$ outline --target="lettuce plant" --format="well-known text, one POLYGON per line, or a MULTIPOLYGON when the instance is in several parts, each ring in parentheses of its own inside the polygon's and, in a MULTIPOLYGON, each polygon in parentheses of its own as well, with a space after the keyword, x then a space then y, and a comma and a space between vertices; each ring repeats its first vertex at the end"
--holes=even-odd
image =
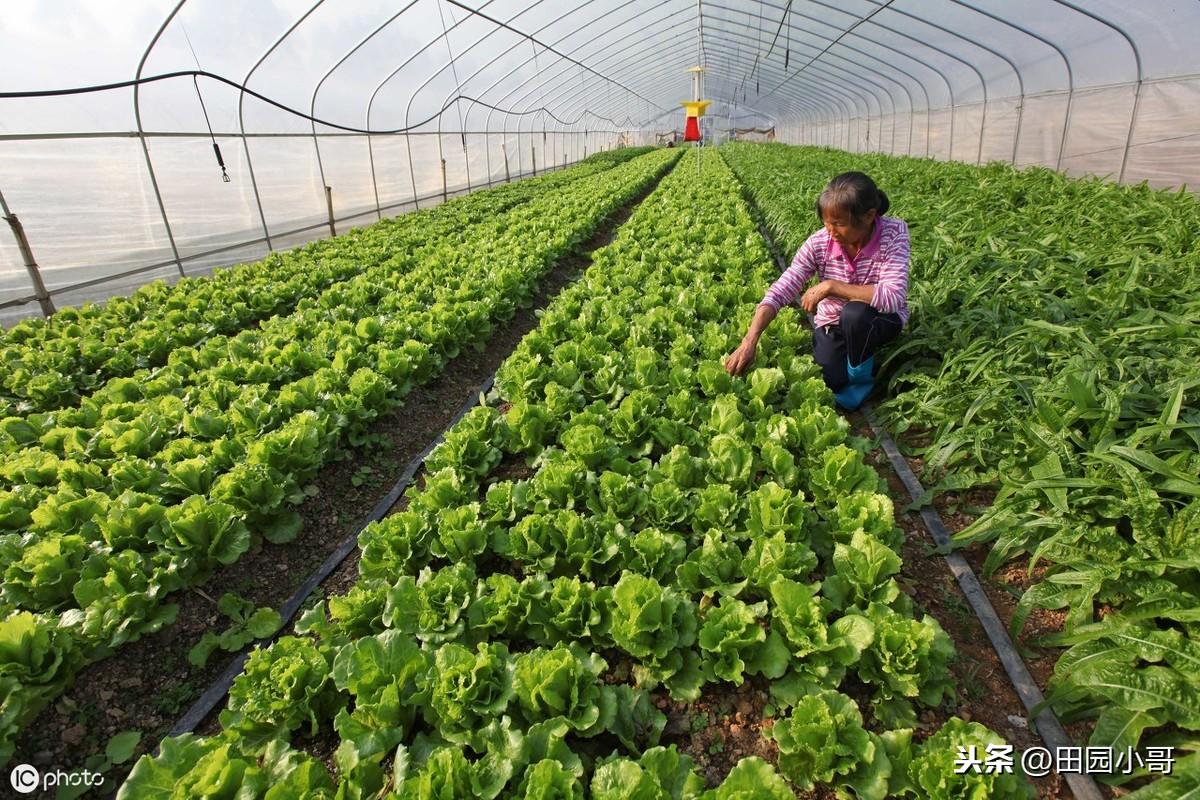
POLYGON ((530 612, 530 598, 520 581, 505 573, 496 573, 478 582, 474 595, 469 606, 467 631, 471 639, 486 639, 492 637, 517 638, 524 632, 526 621, 530 612))
POLYGON ((0 587, 0 596, 5 602, 17 607, 30 610, 59 608, 72 598, 72 590, 79 577, 90 550, 87 543, 80 535, 51 535, 34 539, 17 548, 17 557, 7 564, 0 587))
POLYGON ((767 536, 777 533, 783 533, 791 541, 802 541, 805 524, 805 501, 803 493, 786 489, 774 482, 765 482, 749 494, 749 516, 748 527, 751 532, 767 536))
POLYGON ((744 556, 737 543, 726 539, 718 533, 705 534, 702 544, 691 552, 687 559, 676 571, 678 586, 690 593, 719 594, 736 597, 745 587, 747 582, 741 570, 744 556))
POLYGON ((674 577, 677 568, 687 556, 687 543, 683 536, 653 527, 648 527, 620 539, 620 560, 625 570, 662 582, 668 581, 674 577))
POLYGON ((168 800, 185 800, 196 797, 261 797, 265 800, 283 800, 302 797, 317 800, 333 800, 334 784, 324 765, 307 754, 292 749, 282 740, 274 740, 267 745, 261 757, 241 752, 229 734, 210 738, 201 738, 189 733, 164 739, 158 756, 144 755, 137 761, 117 796, 124 800, 148 800, 153 797, 168 800))
POLYGON ((587 468, 583 461, 559 449, 547 449, 538 457, 539 469, 530 481, 535 511, 547 511, 553 509, 573 509, 578 501, 581 505, 585 497, 585 482, 587 478, 587 468))
POLYGON ((611 622, 611 587, 601 586, 564 576, 548 581, 535 576, 526 579, 521 586, 530 608, 527 622, 527 630, 534 641, 546 645, 553 645, 560 642, 587 641, 598 647, 603 646, 609 641, 608 632, 611 622))
POLYGON ((835 506, 839 497, 855 492, 864 491, 873 493, 881 490, 882 482, 878 474, 872 467, 864 462, 861 453, 843 444, 840 444, 820 450, 820 460, 810 468, 809 479, 815 499, 824 506, 835 506))
POLYGON ((907 610, 908 596, 902 594, 894 576, 900 572, 901 559, 893 550, 872 535, 856 530, 848 544, 839 542, 835 547, 833 558, 834 573, 823 581, 821 591, 836 609, 844 611, 853 607, 863 610, 871 603, 890 604, 898 602, 907 610))
POLYGON ((688 524, 691 518, 693 503, 688 494, 669 478, 651 485, 645 516, 651 523, 665 528, 684 527, 688 524))
POLYGON ((358 535, 358 544, 360 551, 360 574, 369 579, 381 579, 393 582, 402 575, 416 572, 429 562, 434 534, 433 526, 421 514, 411 510, 404 510, 367 525, 358 535))
MULTIPOLYGON (((376 762, 393 749, 413 726, 416 708, 408 699, 415 696, 418 688, 424 683, 429 665, 429 657, 419 649, 411 637, 396 631, 386 631, 378 635, 363 637, 341 647, 336 653, 333 663, 333 679, 337 689, 351 693, 354 699, 353 711, 343 708, 335 715, 334 726, 348 751, 352 751, 354 761, 370 760, 376 762)), ((340 755, 342 759, 350 757, 348 752, 340 755)))
POLYGON ((588 578, 602 578, 610 574, 613 564, 619 553, 618 537, 613 528, 606 520, 583 516, 571 510, 560 509, 542 514, 533 513, 524 517, 508 532, 497 537, 497 551, 520 562, 528 572, 582 575, 588 578))
POLYGON ((773 629, 781 635, 784 643, 793 656, 788 676, 773 686, 773 693, 782 705, 790 705, 797 696, 805 694, 812 688, 832 688, 839 685, 848 667, 857 663, 863 652, 874 640, 875 626, 865 615, 845 614, 827 625, 828 603, 818 595, 817 584, 803 584, 786 579, 779 579, 770 586, 773 629))
POLYGON ((792 580, 802 580, 808 577, 817 565, 817 555, 802 541, 789 541, 782 531, 771 535, 759 535, 752 537, 741 566, 741 571, 747 578, 754 594, 760 597, 769 597, 770 588, 781 578, 792 580))
POLYGON ((462 475, 477 478, 486 475, 501 459, 503 455, 497 444, 500 440, 498 412, 486 406, 477 406, 465 415, 452 431, 448 432, 444 440, 427 458, 426 467, 431 473, 450 467, 462 475))
POLYGON ((858 530, 876 537, 891 549, 898 551, 903 541, 903 534, 895 523, 894 508, 891 498, 885 494, 873 492, 854 492, 839 498, 837 504, 828 511, 835 539, 841 542, 847 542, 858 530))
POLYGON ((796 796, 793 791, 771 765, 758 756, 749 756, 741 759, 728 774, 719 786, 704 793, 703 800, 791 800, 796 796))
POLYGON ((686 695, 698 676, 691 678, 688 673, 695 671, 690 649, 695 642, 698 624, 694 605, 682 593, 661 585, 653 578, 625 571, 612 591, 612 618, 611 635, 615 645, 639 660, 639 665, 635 670, 639 684, 653 688, 658 682, 666 682, 675 694, 686 695))
POLYGON ((486 550, 492 535, 488 523, 480 516, 481 508, 480 503, 475 502, 451 508, 443 508, 438 513, 436 525, 436 536, 430 544, 430 552, 435 556, 454 562, 471 561, 486 550))
POLYGON ((719 434, 711 439, 708 446, 707 471, 713 480, 724 483, 736 489, 744 489, 748 487, 753 476, 754 458, 753 451, 743 438, 727 434, 719 434))
POLYGON ((21 726, 34 717, 67 683, 73 670, 82 660, 76 640, 53 619, 27 612, 15 612, 0 621, 0 761, 10 757, 13 749, 11 743, 21 726))
POLYGON ((876 735, 865 730, 860 712, 852 699, 836 691, 825 690, 801 698, 787 717, 776 722, 770 734, 779 746, 779 770, 799 789, 810 789, 816 783, 849 787, 860 800, 884 800, 888 792, 888 777, 892 769, 883 744, 876 735))
POLYGON ((387 603, 383 616, 384 623, 395 630, 414 634, 423 641, 436 644, 457 639, 462 635, 466 625, 467 609, 474 594, 476 581, 474 571, 470 564, 460 563, 434 572, 428 568, 423 569, 417 578, 402 576, 387 593, 387 603))
POLYGON ((330 716, 337 702, 329 656, 311 640, 285 636, 269 647, 254 652, 247 661, 243 672, 230 688, 228 707, 219 715, 222 727, 235 733, 249 743, 264 743, 277 736, 286 736, 305 725, 310 735, 315 734, 322 718, 330 716))
POLYGON ((907 770, 907 781, 898 781, 900 790, 907 796, 944 800, 967 797, 1003 800, 1023 800, 1034 797, 1033 787, 1021 774, 1019 763, 1015 765, 1016 771, 1011 773, 967 770, 959 775, 954 766, 960 749, 974 746, 981 755, 990 746, 1008 744, 1002 737, 976 722, 965 722, 957 717, 951 717, 939 731, 925 741, 913 754, 907 770))
POLYGON ((581 735, 595 735, 601 731, 600 687, 596 680, 607 664, 597 655, 558 646, 550 650, 539 648, 516 657, 513 676, 513 686, 518 705, 526 720, 532 724, 561 716, 581 735))
POLYGON ((729 531, 735 530, 740 522, 746 505, 745 498, 727 485, 719 483, 713 483, 706 486, 698 492, 693 521, 693 530, 702 535, 710 530, 729 531))
POLYGON ((578 776, 554 759, 544 759, 527 767, 513 797, 525 800, 583 800, 584 790, 578 776))
POLYGON ((638 480, 612 471, 605 471, 599 477, 595 485, 596 493, 593 498, 589 498, 588 506, 597 514, 606 514, 618 519, 627 520, 635 518, 644 512, 648 504, 647 493, 638 480))
POLYGON ((766 615, 768 604, 764 602, 749 605, 733 597, 725 596, 705 612, 698 636, 698 644, 705 657, 705 669, 718 678, 741 686, 746 671, 761 672, 772 678, 779 678, 786 670, 789 654, 777 635, 768 640, 767 630, 759 623, 766 615))
POLYGON ((673 744, 669 747, 656 747, 646 751, 639 759, 613 758, 597 765, 590 784, 591 796, 594 800, 621 800, 632 798, 636 800, 666 798, 674 800, 686 800, 699 797, 704 787, 703 779, 694 772, 694 763, 689 756, 680 754, 673 744))
POLYGON ((518 401, 513 403, 505 414, 501 431, 505 449, 511 452, 535 455, 550 441, 555 429, 554 419, 544 406, 523 401, 518 401))
POLYGON ((573 424, 562 433, 561 440, 564 448, 568 454, 577 458, 589 469, 599 471, 616 455, 616 447, 608 436, 599 426, 592 424, 573 424))
POLYGON ((477 783, 476 769, 459 748, 447 746, 438 747, 429 752, 424 759, 413 759, 403 745, 398 751, 395 759, 394 778, 395 788, 392 795, 400 800, 447 800, 451 798, 469 798, 479 796, 475 789, 477 783))
POLYGON ((948 665, 956 653, 951 640, 935 619, 927 614, 919 621, 878 604, 871 604, 866 615, 874 625, 874 641, 863 652, 857 671, 863 680, 875 687, 875 714, 890 723, 911 721, 913 717, 909 700, 917 698, 926 705, 937 706, 945 696, 954 697, 954 691, 948 665))
POLYGON ((513 694, 513 666, 506 647, 499 643, 480 643, 474 652, 463 646, 451 643, 444 645, 437 650, 427 677, 428 701, 423 710, 429 723, 435 725, 441 736, 453 742, 469 745, 481 751, 477 734, 489 720, 497 717, 506 709, 513 694))

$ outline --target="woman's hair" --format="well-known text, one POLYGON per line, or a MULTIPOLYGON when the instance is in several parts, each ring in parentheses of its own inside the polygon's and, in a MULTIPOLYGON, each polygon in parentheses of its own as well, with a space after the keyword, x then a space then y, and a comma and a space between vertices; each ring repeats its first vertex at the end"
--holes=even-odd
POLYGON ((890 203, 887 196, 867 174, 853 170, 834 177, 820 194, 815 204, 817 217, 824 222, 824 212, 839 210, 847 212, 855 223, 859 223, 868 212, 874 208, 880 217, 888 210, 890 203))

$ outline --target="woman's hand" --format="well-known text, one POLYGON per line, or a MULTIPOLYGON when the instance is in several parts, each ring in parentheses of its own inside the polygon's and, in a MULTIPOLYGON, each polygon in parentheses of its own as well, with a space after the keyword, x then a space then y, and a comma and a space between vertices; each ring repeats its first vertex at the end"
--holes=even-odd
POLYGON ((810 313, 816 313, 818 305, 821 301, 830 295, 833 287, 833 281, 826 280, 818 283, 808 289, 801 298, 801 305, 804 310, 810 313))
POLYGON ((748 337, 726 358, 725 367, 728 373, 735 376, 743 374, 751 366, 755 358, 757 346, 757 339, 748 337))

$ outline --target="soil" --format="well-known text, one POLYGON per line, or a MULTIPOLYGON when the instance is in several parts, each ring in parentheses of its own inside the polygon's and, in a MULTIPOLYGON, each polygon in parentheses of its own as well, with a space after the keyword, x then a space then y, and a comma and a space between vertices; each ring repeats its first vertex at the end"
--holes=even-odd
MULTIPOLYGON (((481 350, 466 348, 435 380, 410 392, 400 407, 373 422, 366 446, 344 448, 309 485, 309 499, 296 509, 305 523, 296 540, 284 545, 258 544, 235 563, 216 572, 204 583, 169 598, 180 607, 176 623, 119 649, 115 654, 82 670, 72 687, 28 725, 17 743, 12 762, 69 770, 82 768, 88 758, 102 753, 110 737, 130 729, 143 732, 135 756, 106 775, 104 790, 91 796, 112 796, 139 755, 154 750, 178 719, 225 670, 236 655, 217 650, 202 668, 188 662, 188 651, 209 631, 220 632, 231 625, 217 610, 216 600, 225 592, 234 592, 261 607, 279 608, 346 538, 358 532, 376 504, 388 494, 400 472, 451 423, 453 416, 538 322, 538 312, 591 263, 589 253, 609 243, 636 206, 656 187, 657 181, 607 219, 592 236, 541 278, 531 304, 491 334, 481 350)), ((328 595, 344 593, 357 579, 358 551, 354 550, 308 599, 306 608, 328 595)), ((212 733, 216 728, 215 711, 197 730, 212 733)), ((324 743, 316 740, 307 750, 320 752, 324 743)))
POLYGON ((674 701, 662 690, 651 694, 653 702, 668 718, 661 740, 662 745, 675 744, 681 752, 690 756, 697 763, 697 771, 711 788, 719 785, 742 757, 757 756, 775 765, 778 759, 778 746, 764 735, 773 726, 773 720, 763 714, 769 699, 769 686, 761 678, 753 677, 731 692, 725 684, 709 684, 697 700, 687 703, 674 701))

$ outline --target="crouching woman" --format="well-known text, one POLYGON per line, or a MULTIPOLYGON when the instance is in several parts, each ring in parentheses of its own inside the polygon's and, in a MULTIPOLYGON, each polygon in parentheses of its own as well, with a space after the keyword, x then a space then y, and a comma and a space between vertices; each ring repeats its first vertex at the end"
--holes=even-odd
POLYGON ((834 178, 819 195, 815 209, 824 226, 804 241, 789 267, 767 291, 740 346, 725 361, 726 370, 735 375, 742 373, 753 363, 759 338, 781 308, 800 297, 800 305, 812 316, 814 360, 822 367, 824 379, 842 408, 857 409, 871 392, 874 384, 875 355, 879 348, 897 338, 908 319, 907 297, 910 245, 907 224, 901 219, 884 216, 890 205, 887 197, 867 174, 849 171, 834 178), (814 275, 819 282, 804 289, 814 275))

